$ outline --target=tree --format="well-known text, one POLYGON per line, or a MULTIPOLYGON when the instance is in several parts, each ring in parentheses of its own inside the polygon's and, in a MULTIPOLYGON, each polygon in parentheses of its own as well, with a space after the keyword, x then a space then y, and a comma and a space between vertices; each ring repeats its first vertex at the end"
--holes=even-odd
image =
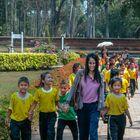
POLYGON ((25 36, 49 36, 51 37, 60 36, 65 32, 67 37, 87 37, 91 38, 98 37, 134 37, 134 31, 138 28, 140 21, 140 7, 139 9, 140 1, 138 0, 0 0, 0 35, 10 35, 11 30, 16 33, 23 31, 25 36))
POLYGON ((139 17, 140 19, 140 0, 124 0, 123 3, 123 12, 124 10, 126 14, 130 9, 133 9, 134 13, 134 15, 139 17))

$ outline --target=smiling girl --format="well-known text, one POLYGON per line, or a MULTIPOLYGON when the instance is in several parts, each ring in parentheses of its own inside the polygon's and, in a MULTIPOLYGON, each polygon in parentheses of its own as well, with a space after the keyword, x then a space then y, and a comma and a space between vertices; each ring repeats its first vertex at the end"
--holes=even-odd
POLYGON ((124 94, 121 94, 120 91, 122 87, 122 80, 120 78, 116 77, 115 77, 111 79, 110 83, 112 92, 109 94, 108 95, 105 102, 105 108, 104 113, 103 111, 101 115, 104 121, 104 116, 107 112, 109 116, 108 124, 109 134, 110 139, 113 140, 123 140, 124 130, 125 132, 126 120, 126 115, 127 115, 131 126, 132 124, 132 122, 130 114, 128 109, 128 105, 127 100, 124 94))
POLYGON ((39 103, 39 122, 40 134, 41 140, 54 140, 55 138, 55 129, 56 115, 56 107, 58 103, 59 98, 58 94, 58 90, 56 88, 52 87, 53 81, 52 75, 48 72, 44 72, 46 73, 41 74, 40 84, 40 88, 36 91, 34 97, 34 101, 31 107, 29 114, 29 119, 31 119, 33 114, 33 112, 37 104, 39 103))

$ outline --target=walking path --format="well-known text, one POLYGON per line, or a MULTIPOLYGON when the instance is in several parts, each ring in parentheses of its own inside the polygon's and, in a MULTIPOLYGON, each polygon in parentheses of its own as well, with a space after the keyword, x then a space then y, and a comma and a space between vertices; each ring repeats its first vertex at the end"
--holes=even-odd
MULTIPOLYGON (((127 124, 125 132, 124 140, 140 140, 140 77, 139 80, 139 90, 137 91, 136 92, 135 96, 128 101, 129 103, 129 110, 133 121, 133 125, 134 126, 130 127, 128 119, 127 120, 127 124)), ((107 138, 107 125, 105 124, 103 124, 102 120, 100 120, 99 125, 99 140, 106 140, 107 138)), ((62 139, 67 140, 72 140, 72 138, 70 130, 67 128, 66 127, 64 134, 64 138, 62 139)), ((40 138, 38 134, 38 132, 34 133, 33 132, 32 140, 40 140, 40 138)))

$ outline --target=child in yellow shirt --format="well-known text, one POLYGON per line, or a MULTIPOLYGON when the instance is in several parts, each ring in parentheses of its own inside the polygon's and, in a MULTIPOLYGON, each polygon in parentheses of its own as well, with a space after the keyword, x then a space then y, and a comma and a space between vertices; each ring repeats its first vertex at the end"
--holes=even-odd
POLYGON ((129 84, 127 80, 123 77, 124 73, 124 70, 121 70, 120 68, 119 72, 119 76, 122 80, 122 89, 121 87, 120 93, 125 94, 123 95, 128 96, 129 100, 130 98, 129 99, 129 94, 128 90, 129 84))
POLYGON ((74 81, 77 71, 81 68, 81 64, 79 63, 74 63, 72 69, 73 72, 70 74, 69 79, 69 86, 71 87, 74 81))
POLYGON ((126 118, 125 114, 127 115, 131 126, 132 124, 132 120, 128 109, 128 105, 127 100, 124 95, 120 93, 120 90, 122 86, 122 80, 120 78, 116 77, 111 79, 110 83, 112 90, 111 94, 108 95, 105 102, 105 109, 102 113, 101 111, 101 115, 104 121, 104 116, 107 112, 109 116, 108 124, 109 130, 109 136, 111 140, 123 140, 124 133, 126 124, 126 118))
POLYGON ((107 80, 108 78, 108 74, 110 69, 109 68, 109 61, 108 63, 107 61, 106 66, 103 70, 102 72, 104 77, 104 90, 106 94, 108 91, 108 87, 109 89, 107 80))
POLYGON ((29 113, 29 118, 31 121, 33 113, 33 112, 37 104, 39 103, 39 124, 40 134, 41 140, 54 140, 55 138, 55 128, 56 116, 56 107, 58 104, 59 97, 58 92, 59 92, 56 88, 52 87, 53 80, 52 75, 48 72, 44 72, 46 73, 41 74, 40 87, 35 93, 34 98, 34 100, 29 113))
POLYGON ((135 65, 132 61, 130 64, 129 70, 128 68, 128 72, 130 76, 130 89, 131 97, 133 97, 135 92, 136 87, 135 89, 136 85, 137 73, 136 67, 135 69, 135 65))
POLYGON ((127 68, 124 63, 121 63, 120 65, 120 69, 124 71, 123 78, 125 78, 129 83, 130 79, 130 76, 128 71, 127 68))
POLYGON ((31 140, 31 123, 28 119, 28 113, 29 111, 33 100, 32 95, 27 92, 29 85, 29 81, 27 77, 21 77, 20 79, 19 77, 18 84, 19 90, 18 92, 14 92, 11 97, 10 104, 5 122, 7 127, 9 122, 10 121, 10 128, 11 132, 10 136, 12 140, 20 140, 20 132, 21 134, 22 140, 31 140), (11 119, 11 122, 10 120, 11 119))

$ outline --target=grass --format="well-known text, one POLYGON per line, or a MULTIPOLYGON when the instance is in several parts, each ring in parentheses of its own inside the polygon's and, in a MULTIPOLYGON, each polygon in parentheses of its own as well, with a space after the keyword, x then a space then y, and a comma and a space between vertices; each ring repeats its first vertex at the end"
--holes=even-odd
MULTIPOLYGON (((5 126, 5 118, 8 106, 9 106, 10 95, 15 91, 18 90, 18 85, 17 87, 18 79, 22 76, 27 76, 29 78, 31 86, 34 82, 34 81, 38 80, 40 76, 41 73, 45 71, 24 71, 22 72, 0 72, 0 78, 1 76, 0 81, 0 125, 1 123, 0 128, 0 140, 8 140, 9 134, 9 129, 6 129, 5 126)), ((33 126, 35 125, 36 127, 35 122, 38 122, 37 112, 36 111, 36 116, 34 120, 34 124, 33 126)), ((35 129, 34 126, 33 128, 35 129)))
POLYGON ((0 96, 7 95, 8 95, 17 90, 18 89, 17 82, 18 84, 18 79, 22 76, 27 76, 29 78, 30 82, 30 84, 34 83, 35 81, 39 79, 41 73, 45 71, 24 71, 22 72, 0 72, 0 78, 1 76, 0 81, 0 96))
MULTIPOLYGON (((22 76, 26 76, 28 77, 30 81, 30 85, 34 85, 36 80, 37 81, 38 81, 42 72, 47 71, 45 70, 41 71, 32 71, 14 72, 1 72, 0 75, 0 110, 0 140, 7 140, 8 138, 8 131, 5 127, 4 125, 4 121, 8 106, 9 106, 10 95, 15 91, 18 90, 18 85, 17 87, 18 79, 22 76)), ((77 59, 78 60, 73 61, 66 65, 61 68, 56 69, 52 70, 52 74, 56 82, 56 85, 58 85, 58 84, 63 78, 67 79, 69 75, 72 71, 72 65, 76 62, 80 62, 81 64, 85 61, 81 58, 77 59)), ((37 107, 35 112, 34 117, 32 124, 32 129, 34 133, 38 130, 38 115, 39 115, 38 111, 38 107, 37 107)))
POLYGON ((0 77, 0 115, 4 116, 6 115, 5 112, 7 109, 9 105, 10 97, 10 95, 14 92, 18 90, 18 79, 22 76, 26 76, 28 77, 30 81, 30 85, 33 85, 34 82, 38 80, 39 80, 40 74, 45 71, 24 71, 22 72, 1 72, 0 75, 1 79, 0 77))
MULTIPOLYGON (((44 72, 44 70, 42 71, 31 71, 15 72, 0 72, 0 78, 1 76, 0 81, 0 122, 1 126, 0 127, 0 140, 7 140, 8 138, 8 131, 5 127, 4 123, 7 110, 7 109, 9 105, 10 95, 14 92, 18 90, 18 85, 17 87, 18 79, 22 76, 26 76, 28 77, 30 81, 30 85, 32 85, 35 81, 39 80, 40 76, 40 74, 44 72)), ((39 122, 37 121, 38 117, 37 117, 38 115, 36 111, 36 116, 34 120, 34 124, 36 127, 35 123, 36 124, 35 122, 39 122)))

